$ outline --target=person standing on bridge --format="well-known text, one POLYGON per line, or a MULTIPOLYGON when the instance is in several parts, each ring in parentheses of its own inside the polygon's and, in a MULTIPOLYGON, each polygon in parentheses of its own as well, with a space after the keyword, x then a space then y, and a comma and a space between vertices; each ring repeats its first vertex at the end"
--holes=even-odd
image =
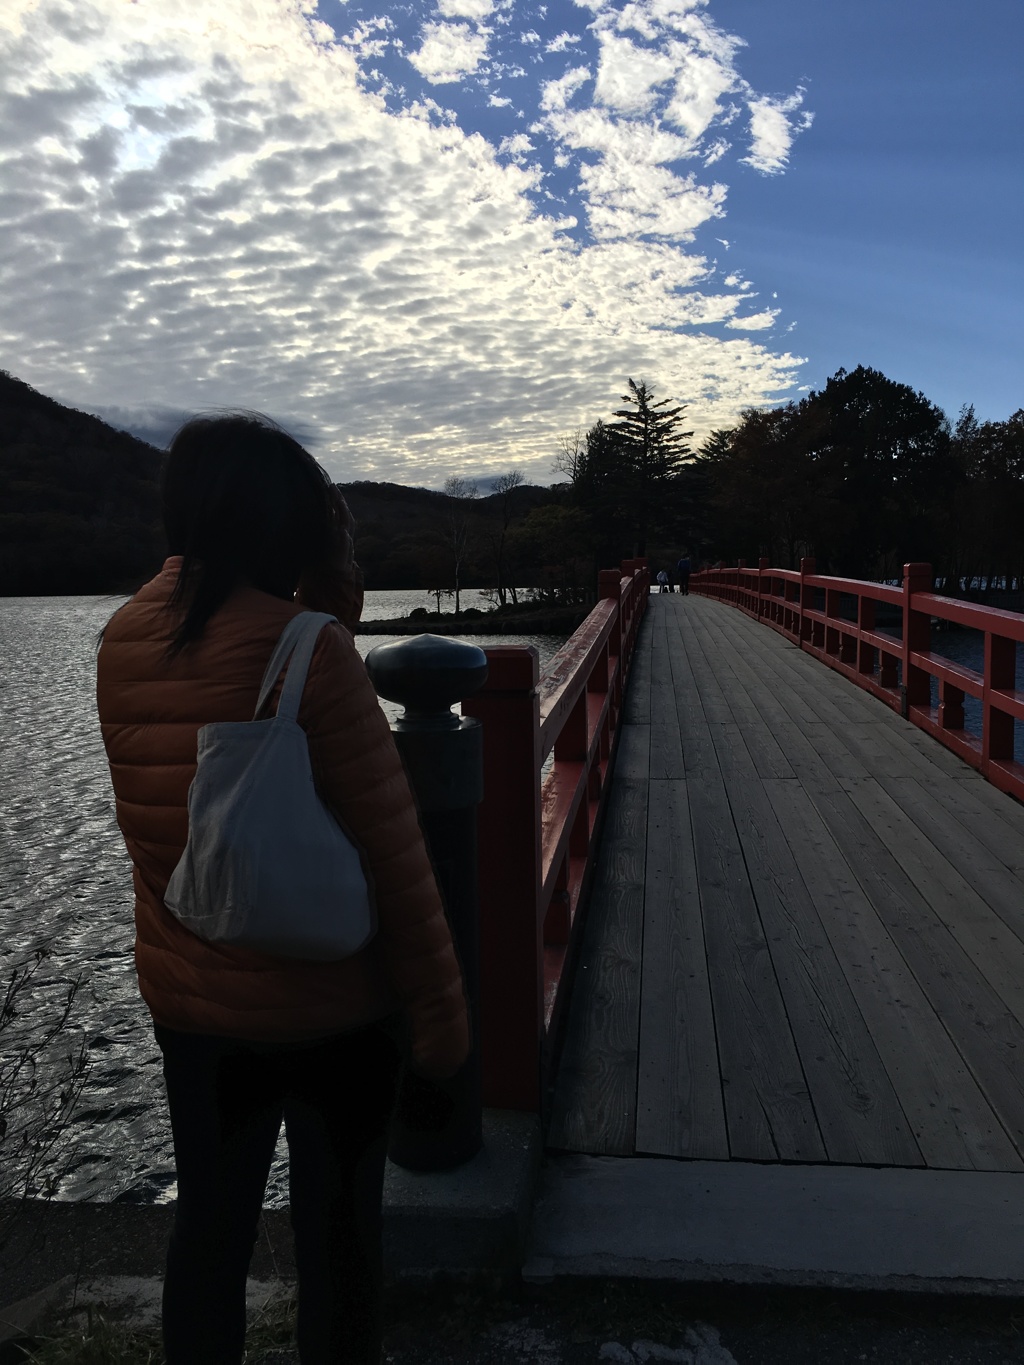
POLYGON ((659 593, 667 593, 671 591, 669 577, 667 572, 663 569, 657 572, 656 579, 659 585, 659 593))
POLYGON ((683 595, 688 595, 688 589, 691 567, 689 556, 684 554, 677 563, 676 568, 679 586, 679 592, 683 595))
POLYGON ((258 414, 194 418, 171 442, 163 479, 163 511, 171 558, 107 624, 98 656, 97 702, 121 827, 134 868, 137 973, 163 1059, 177 1174, 177 1203, 164 1283, 163 1330, 167 1365, 241 1365, 245 1348, 247 1274, 282 1119, 289 1148, 290 1205, 299 1282, 297 1341, 301 1365, 379 1365, 382 1334, 382 1193, 388 1131, 402 1052, 418 1075, 440 1079, 453 1076, 467 1058, 469 1026, 460 966, 402 763, 351 633, 362 608, 361 580, 353 555, 351 514, 329 476, 295 440, 258 414), (188 836, 188 792, 197 768, 197 732, 207 723, 251 721, 265 669, 284 627, 306 608, 338 617, 319 632, 299 710, 318 795, 360 850, 379 925, 368 945, 341 961, 301 961, 200 939, 168 911, 163 898, 188 836))

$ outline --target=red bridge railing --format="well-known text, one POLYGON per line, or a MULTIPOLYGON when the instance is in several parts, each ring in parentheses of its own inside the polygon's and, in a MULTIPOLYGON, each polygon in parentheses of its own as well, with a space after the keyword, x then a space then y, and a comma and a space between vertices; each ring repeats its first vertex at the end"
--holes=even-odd
POLYGON ((502 646, 486 649, 490 673, 483 690, 463 703, 462 711, 483 721, 485 796, 479 814, 479 851, 481 1006, 480 1024, 484 1105, 538 1112, 541 1104, 543 1073, 557 1028, 576 939, 577 911, 589 880, 621 714, 625 683, 639 627, 647 606, 650 580, 646 560, 633 560, 600 574, 599 603, 539 676, 538 653, 531 647, 502 646))
POLYGON ((799 572, 772 568, 763 559, 755 570, 741 562, 737 567, 706 570, 690 577, 691 591, 732 604, 770 627, 878 697, 981 771, 996 786, 1024 801, 1024 765, 1014 759, 1015 722, 1024 721, 1024 692, 1016 690, 1016 650, 1024 641, 1024 614, 957 601, 934 593, 932 566, 921 563, 904 564, 903 587, 816 574, 814 560, 803 558, 799 572), (983 673, 953 661, 932 650, 931 623, 933 618, 979 631, 984 635, 983 673), (980 701, 981 732, 965 729, 964 699, 967 695, 980 701), (932 678, 936 680, 937 705, 933 702, 932 678))

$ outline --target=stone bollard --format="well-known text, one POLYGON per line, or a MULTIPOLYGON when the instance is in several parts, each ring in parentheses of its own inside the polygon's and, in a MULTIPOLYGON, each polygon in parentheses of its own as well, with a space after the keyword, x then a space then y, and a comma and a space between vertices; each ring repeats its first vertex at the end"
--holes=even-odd
POLYGON ((401 1077, 388 1157, 396 1164, 415 1171, 441 1171, 459 1166, 480 1151, 482 1114, 479 1033, 479 910, 477 880, 477 808, 483 796, 482 728, 479 721, 454 715, 450 706, 476 692, 487 678, 487 659, 482 649, 452 639, 425 634, 375 647, 366 657, 367 669, 379 695, 406 707, 391 727, 420 810, 422 827, 444 898, 464 976, 471 1023, 471 1053, 456 1077, 444 1082, 425 1081, 406 1068, 401 1077))

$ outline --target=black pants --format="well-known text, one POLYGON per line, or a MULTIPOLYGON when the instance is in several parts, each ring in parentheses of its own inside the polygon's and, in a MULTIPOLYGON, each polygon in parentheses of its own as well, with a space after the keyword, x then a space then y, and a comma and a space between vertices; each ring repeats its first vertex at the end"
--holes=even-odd
POLYGON ((169 1248, 163 1299, 163 1327, 167 1365, 239 1365, 243 1358, 245 1333, 245 1285, 271 1162, 283 1117, 289 1149, 290 1201, 299 1284, 297 1335, 301 1365, 378 1365, 381 1347, 382 1242, 381 1203, 388 1130, 400 1061, 392 1030, 387 1023, 302 1045, 266 1045, 155 1028, 162 1052, 177 1166, 178 1204, 169 1248))

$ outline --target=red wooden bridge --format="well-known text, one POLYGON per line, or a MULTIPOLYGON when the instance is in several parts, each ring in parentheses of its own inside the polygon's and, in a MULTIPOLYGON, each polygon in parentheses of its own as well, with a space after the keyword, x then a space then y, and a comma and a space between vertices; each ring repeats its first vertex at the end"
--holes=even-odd
POLYGON ((545 1112, 547 1147, 580 1153, 1014 1172, 1024 1169, 1024 810, 1024 767, 1013 759, 1014 725, 1024 719, 1024 696, 1013 687, 1015 652, 1024 641, 1024 617, 936 596, 926 566, 908 566, 903 588, 821 577, 806 560, 800 572, 741 567, 694 576, 690 596, 648 596, 647 568, 638 561, 602 578, 602 601, 540 680, 530 651, 492 649, 489 687, 466 708, 486 721, 486 796, 481 825, 482 1017, 486 1104, 545 1112), (985 632, 984 671, 974 672, 936 654, 928 624, 937 615, 985 632), (964 696, 979 700, 978 731, 965 713, 964 696))

